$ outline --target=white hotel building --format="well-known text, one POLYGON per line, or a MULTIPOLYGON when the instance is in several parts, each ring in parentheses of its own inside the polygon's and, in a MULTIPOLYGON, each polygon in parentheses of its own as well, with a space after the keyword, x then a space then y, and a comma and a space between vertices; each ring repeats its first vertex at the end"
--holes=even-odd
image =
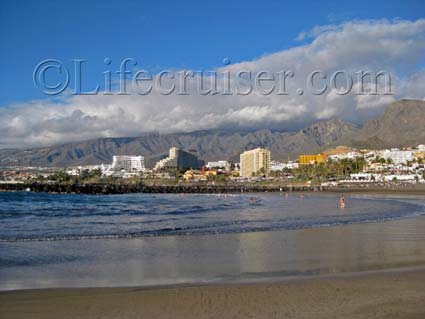
POLYGON ((231 166, 229 162, 225 160, 220 160, 222 161, 209 162, 207 163, 206 168, 211 169, 217 168, 227 170, 225 171, 229 171, 231 166))
POLYGON ((104 175, 109 176, 115 175, 117 173, 121 173, 129 175, 139 174, 140 173, 146 171, 144 163, 144 156, 132 156, 124 155, 122 156, 113 156, 113 160, 112 165, 106 167, 102 165, 102 171, 104 175))
POLYGON ((390 149, 392 150, 387 150, 381 151, 379 155, 386 160, 390 158, 396 165, 401 164, 406 164, 408 160, 409 161, 412 161, 414 158, 414 152, 409 150, 390 149))
POLYGON ((127 172, 141 172, 145 171, 144 158, 143 156, 129 156, 123 155, 125 156, 113 156, 113 160, 111 168, 116 171, 121 171, 123 170, 127 172))

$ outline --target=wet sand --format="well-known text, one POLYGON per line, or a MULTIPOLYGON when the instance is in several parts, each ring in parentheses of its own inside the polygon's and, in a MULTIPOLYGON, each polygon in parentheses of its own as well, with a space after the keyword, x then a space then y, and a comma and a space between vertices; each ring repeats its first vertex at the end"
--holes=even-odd
POLYGON ((105 288, 28 290, 0 293, 0 319, 16 318, 31 318, 35 319, 62 318, 174 318, 198 319, 207 318, 337 318, 349 319, 354 318, 425 318, 425 268, 417 269, 349 274, 264 283, 213 285, 159 288, 105 288))

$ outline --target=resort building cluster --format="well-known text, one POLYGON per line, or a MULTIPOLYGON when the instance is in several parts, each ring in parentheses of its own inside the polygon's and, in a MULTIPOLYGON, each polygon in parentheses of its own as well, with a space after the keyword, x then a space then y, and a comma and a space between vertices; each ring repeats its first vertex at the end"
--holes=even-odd
MULTIPOLYGON (((379 183, 388 182, 411 183, 425 183, 425 145, 418 145, 417 147, 400 149, 396 148, 377 150, 359 150, 342 146, 317 154, 302 154, 295 160, 280 161, 272 160, 272 154, 270 150, 260 147, 244 151, 239 156, 239 162, 222 159, 205 163, 198 155, 196 150, 187 150, 177 147, 173 147, 169 150, 168 155, 161 158, 150 168, 146 168, 144 155, 113 155, 112 164, 73 167, 65 170, 69 176, 92 176, 88 173, 97 170, 100 177, 125 178, 137 177, 142 178, 178 179, 182 181, 193 182, 239 181, 278 180, 285 179, 289 180, 302 170, 309 167, 316 168, 330 166, 334 163, 346 162, 361 163, 361 169, 354 172, 345 172, 336 179, 327 180, 321 183, 379 183)), ((15 168, 0 170, 0 182, 17 181, 25 181, 42 176, 48 178, 54 170, 50 168, 15 168)))

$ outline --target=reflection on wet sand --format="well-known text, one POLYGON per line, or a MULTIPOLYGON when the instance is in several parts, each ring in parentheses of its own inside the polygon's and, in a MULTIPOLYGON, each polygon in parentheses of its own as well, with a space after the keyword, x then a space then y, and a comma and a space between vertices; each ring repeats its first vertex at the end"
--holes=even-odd
POLYGON ((407 266, 425 265, 425 217, 387 222, 307 229, 300 230, 195 236, 181 236, 151 237, 126 240, 88 240, 49 242, 1 243, 1 254, 0 289, 10 289, 60 287, 141 286, 160 285, 182 283, 202 283, 214 281, 222 282, 293 276, 323 274, 395 268, 407 266))

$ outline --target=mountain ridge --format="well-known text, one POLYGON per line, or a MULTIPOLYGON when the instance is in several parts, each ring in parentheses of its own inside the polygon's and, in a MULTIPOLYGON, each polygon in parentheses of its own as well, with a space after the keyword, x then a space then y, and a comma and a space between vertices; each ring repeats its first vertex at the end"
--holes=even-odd
POLYGON ((16 149, 6 149, 0 150, 0 167, 21 166, 64 167, 105 163, 111 162, 113 155, 144 155, 147 167, 152 167, 155 162, 166 155, 170 147, 177 146, 186 149, 196 149, 201 158, 208 161, 223 159, 238 161, 239 154, 245 150, 256 147, 266 147, 271 150, 273 159, 278 160, 293 158, 303 153, 316 153, 340 145, 344 145, 357 148, 378 148, 414 146, 425 142, 425 101, 419 100, 402 100, 393 103, 388 106, 380 117, 368 121, 362 126, 340 119, 332 119, 315 122, 295 132, 282 132, 263 129, 254 131, 234 132, 215 130, 207 130, 184 133, 177 133, 161 134, 156 132, 146 133, 136 137, 111 137, 92 139, 86 141, 66 143, 54 146, 22 150, 16 149))

